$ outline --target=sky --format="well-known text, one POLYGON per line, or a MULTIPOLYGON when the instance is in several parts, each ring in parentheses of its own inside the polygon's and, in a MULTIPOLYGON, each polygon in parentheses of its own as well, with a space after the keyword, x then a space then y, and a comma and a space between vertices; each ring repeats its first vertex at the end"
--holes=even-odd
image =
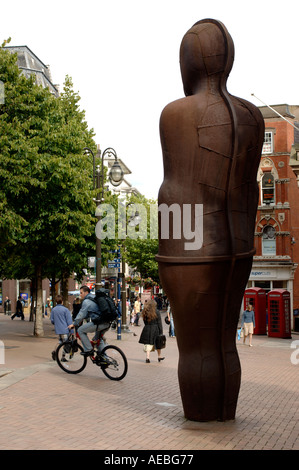
POLYGON ((162 110, 169 103, 184 96, 179 64, 179 48, 183 36, 194 23, 202 19, 211 18, 222 21, 233 38, 235 49, 235 61, 226 87, 231 94, 250 101, 256 105, 299 104, 298 16, 299 0, 248 1, 232 0, 80 0, 52 0, 48 2, 33 0, 11 0, 0 4, 0 44, 8 37, 12 38, 10 45, 16 46, 27 45, 51 69, 52 81, 62 89, 66 74, 72 78, 75 90, 81 96, 80 107, 85 110, 87 125, 95 131, 95 140, 102 150, 112 147, 132 172, 127 178, 129 182, 148 198, 157 199, 159 188, 163 180, 163 166, 159 132, 159 121, 162 110))

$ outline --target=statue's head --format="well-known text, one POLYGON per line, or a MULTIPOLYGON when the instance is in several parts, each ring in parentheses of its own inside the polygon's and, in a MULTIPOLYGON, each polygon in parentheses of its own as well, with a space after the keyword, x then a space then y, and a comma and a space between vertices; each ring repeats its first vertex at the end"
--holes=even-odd
POLYGON ((186 96, 194 94, 200 87, 202 81, 216 78, 224 86, 233 64, 234 56, 234 45, 231 37, 223 24, 217 20, 209 19, 204 19, 194 24, 192 28, 185 34, 182 41, 180 51, 180 64, 182 77, 186 96))

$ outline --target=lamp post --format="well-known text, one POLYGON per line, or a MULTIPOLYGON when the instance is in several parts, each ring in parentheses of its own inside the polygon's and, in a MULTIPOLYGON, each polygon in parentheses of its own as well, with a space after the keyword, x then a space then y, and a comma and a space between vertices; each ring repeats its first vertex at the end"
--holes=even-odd
MULTIPOLYGON (((95 201, 98 208, 104 200, 104 159, 107 154, 108 157, 112 156, 115 160, 110 170, 108 175, 110 182, 113 186, 118 186, 122 183, 124 174, 118 161, 117 155, 115 150, 110 147, 104 150, 104 151, 101 157, 101 152, 99 149, 99 155, 101 158, 101 166, 99 165, 96 166, 96 158, 93 152, 90 148, 86 147, 85 146, 84 150, 86 154, 91 154, 93 158, 93 188, 98 190, 95 201)), ((101 259, 101 239, 97 237, 96 240, 96 276, 95 291, 101 287, 101 272, 102 268, 101 259)), ((97 219, 99 222, 101 218, 100 211, 97 211, 97 219)))

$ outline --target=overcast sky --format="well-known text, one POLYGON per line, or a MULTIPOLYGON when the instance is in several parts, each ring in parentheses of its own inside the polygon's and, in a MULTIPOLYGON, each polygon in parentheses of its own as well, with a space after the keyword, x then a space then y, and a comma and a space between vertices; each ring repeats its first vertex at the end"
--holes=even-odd
POLYGON ((48 2, 37 0, 11 0, 1 4, 0 44, 10 36, 12 40, 10 45, 27 45, 46 65, 50 65, 53 82, 62 86, 66 75, 72 76, 75 91, 81 96, 81 108, 85 110, 88 125, 96 131, 96 141, 102 148, 113 147, 132 172, 128 179, 146 197, 156 198, 163 179, 163 168, 159 132, 159 119, 162 110, 168 103, 184 96, 179 67, 179 48, 183 35, 196 22, 205 18, 212 18, 222 21, 232 36, 235 47, 235 62, 228 81, 229 93, 249 100, 258 106, 262 104, 250 94, 254 93, 260 100, 270 105, 285 103, 299 104, 298 16, 299 10, 299 0, 248 1, 234 0, 79 0, 52 0, 48 2))

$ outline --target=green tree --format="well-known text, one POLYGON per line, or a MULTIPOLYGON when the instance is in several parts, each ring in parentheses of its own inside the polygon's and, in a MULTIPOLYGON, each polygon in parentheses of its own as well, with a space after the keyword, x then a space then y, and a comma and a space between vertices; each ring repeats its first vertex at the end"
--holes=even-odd
POLYGON ((95 238, 94 231, 95 226, 92 184, 92 162, 81 154, 85 145, 95 149, 93 138, 93 131, 88 129, 84 114, 79 108, 79 95, 73 91, 71 79, 67 77, 62 95, 58 99, 51 95, 49 90, 36 85, 34 76, 28 79, 21 74, 16 63, 17 57, 1 47, 0 52, 0 79, 5 85, 5 103, 0 106, 0 175, 2 183, 0 191, 1 208, 0 235, 1 252, 0 259, 0 273, 6 277, 13 278, 28 277, 36 280, 37 290, 37 301, 34 332, 37 336, 43 336, 42 313, 42 279, 55 269, 58 275, 68 276, 73 270, 77 271, 86 264, 87 255, 95 238))
POLYGON ((128 210, 131 216, 134 216, 134 212, 139 214, 141 219, 140 224, 133 228, 131 228, 124 243, 125 247, 125 257, 127 262, 131 267, 135 267, 140 274, 142 278, 152 278, 155 282, 159 283, 158 263, 155 259, 155 257, 158 252, 157 228, 157 211, 150 209, 157 208, 157 202, 153 200, 145 198, 144 196, 132 196, 127 204, 128 210))

